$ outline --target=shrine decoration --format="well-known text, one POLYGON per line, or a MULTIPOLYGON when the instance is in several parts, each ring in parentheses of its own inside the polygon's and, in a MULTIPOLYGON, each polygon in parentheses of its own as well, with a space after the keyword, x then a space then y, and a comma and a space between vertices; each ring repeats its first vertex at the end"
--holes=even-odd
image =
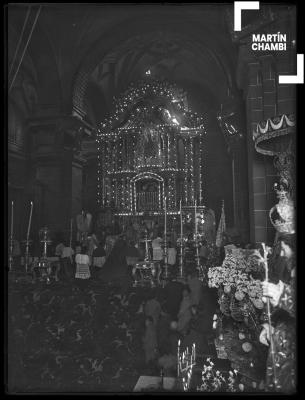
POLYGON ((130 86, 115 102, 114 113, 100 124, 97 135, 98 163, 98 182, 97 199, 100 208, 113 207, 117 216, 136 216, 146 212, 152 215, 163 215, 163 202, 165 195, 168 200, 168 215, 179 215, 179 201, 182 200, 184 206, 193 205, 196 199, 201 206, 203 199, 202 171, 204 138, 206 122, 204 118, 190 111, 185 100, 185 92, 176 86, 165 81, 149 80, 144 80, 130 86))
POLYGON ((295 182, 295 143, 296 129, 295 114, 282 114, 258 123, 253 133, 253 140, 256 151, 261 154, 274 157, 273 162, 276 169, 281 180, 287 181, 290 188, 290 196, 294 199, 296 195, 295 182))
POLYGON ((278 203, 270 209, 269 214, 270 221, 278 233, 287 233, 291 234, 295 233, 295 210, 294 203, 292 199, 290 194, 288 181, 282 179, 280 183, 275 183, 274 188, 278 199, 278 203))
POLYGON ((227 315, 232 315, 232 309, 234 316, 238 319, 236 307, 240 302, 240 312, 245 316, 248 312, 248 308, 252 308, 250 302, 256 309, 260 310, 263 308, 262 293, 261 279, 257 279, 263 277, 263 265, 258 256, 256 250, 237 249, 228 249, 226 256, 221 266, 217 266, 209 269, 208 274, 208 283, 210 287, 220 288, 220 295, 219 302, 221 310, 227 315), (249 303, 247 307, 243 307, 245 303, 249 303))
POLYGON ((286 150, 291 140, 290 134, 295 132, 296 125, 295 120, 294 114, 284 115, 278 116, 262 121, 256 125, 256 129, 253 133, 253 138, 256 150, 260 153, 264 155, 268 155, 273 156, 278 154, 286 150))

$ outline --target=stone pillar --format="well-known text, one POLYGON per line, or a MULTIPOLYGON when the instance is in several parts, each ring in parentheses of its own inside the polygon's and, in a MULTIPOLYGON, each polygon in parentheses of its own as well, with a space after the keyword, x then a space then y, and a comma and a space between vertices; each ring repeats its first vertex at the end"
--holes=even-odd
POLYGON ((255 150, 253 136, 257 124, 270 118, 284 114, 294 113, 295 107, 295 85, 279 85, 278 80, 278 74, 295 74, 295 63, 296 59, 293 39, 296 33, 292 31, 295 24, 295 7, 289 11, 277 9, 265 14, 265 27, 262 26, 262 19, 253 20, 249 25, 237 33, 231 31, 233 41, 239 44, 239 52, 236 78, 238 87, 243 91, 246 104, 247 126, 247 145, 248 167, 249 197, 250 237, 251 242, 266 242, 273 243, 275 232, 269 220, 269 210, 277 201, 273 188, 274 182, 278 180, 278 174, 273 164, 273 157, 260 154, 255 150), (282 52, 257 52, 252 50, 252 36, 253 32, 268 33, 287 32, 287 50, 282 52), (271 24, 266 24, 267 20, 271 24))
MULTIPOLYGON (((71 117, 59 117, 57 118, 30 121, 31 149, 31 176, 33 180, 41 182, 44 186, 43 210, 40 216, 36 215, 34 229, 38 229, 45 225, 54 233, 60 231, 65 233, 68 238, 71 217, 75 217, 80 211, 82 207, 82 183, 83 167, 85 163, 85 159, 80 156, 80 146, 84 131, 82 124, 78 119, 71 117)), ((37 209, 41 204, 34 204, 34 209, 37 209)))
POLYGON ((247 126, 248 132, 247 136, 248 146, 248 171, 249 193, 249 205, 250 227, 250 241, 253 242, 266 241, 266 200, 265 195, 266 191, 264 169, 264 161, 262 156, 256 153, 253 143, 252 137, 252 133, 256 126, 256 124, 263 120, 263 92, 262 79, 260 67, 260 63, 258 62, 250 62, 248 65, 248 88, 246 100, 247 104, 247 126))
POLYGON ((247 171, 245 167, 246 163, 246 147, 244 141, 245 140, 237 139, 236 142, 230 145, 230 152, 232 159, 233 200, 234 214, 234 226, 237 228, 241 235, 241 240, 245 243, 249 241, 249 227, 248 216, 249 212, 248 199, 248 180, 247 171))
POLYGON ((261 70, 263 89, 263 119, 274 118, 277 114, 277 100, 276 83, 276 79, 274 67, 274 57, 271 55, 263 55, 265 56, 260 56, 261 70))

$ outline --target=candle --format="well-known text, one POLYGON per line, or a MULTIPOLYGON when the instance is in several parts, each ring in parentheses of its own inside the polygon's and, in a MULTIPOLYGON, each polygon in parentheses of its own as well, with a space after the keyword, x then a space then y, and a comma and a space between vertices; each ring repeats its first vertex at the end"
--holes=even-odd
POLYGON ((164 199, 164 207, 165 219, 164 224, 165 222, 164 231, 164 241, 166 241, 166 237, 167 231, 166 233, 167 227, 167 216, 166 201, 166 196, 164 199))
POLYGON ((181 233, 181 244, 182 246, 183 234, 183 227, 182 212, 182 200, 180 200, 180 217, 181 233))
POLYGON ((27 242, 29 239, 29 237, 31 225, 32 215, 33 207, 33 203, 31 200, 31 205, 30 214, 28 226, 27 233, 27 242))
POLYGON ((195 236, 197 240, 197 202, 195 199, 195 209, 194 207, 195 213, 195 236))
POLYGON ((177 359, 178 363, 177 368, 177 375, 179 378, 180 363, 180 338, 178 341, 178 350, 177 359))
POLYGON ((14 203, 12 200, 11 205, 11 231, 10 229, 11 239, 13 236, 13 227, 14 211, 14 203))
POLYGON ((73 220, 71 217, 70 230, 70 247, 72 247, 72 232, 73 220))

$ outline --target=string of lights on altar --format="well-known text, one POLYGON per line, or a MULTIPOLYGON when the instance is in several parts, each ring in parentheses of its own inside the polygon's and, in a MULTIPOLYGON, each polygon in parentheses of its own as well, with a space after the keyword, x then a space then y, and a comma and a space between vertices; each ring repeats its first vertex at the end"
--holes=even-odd
MULTIPOLYGON (((139 81, 136 86, 132 83, 126 91, 120 98, 116 99, 114 97, 115 103, 115 111, 113 116, 101 123, 101 128, 106 128, 107 125, 112 125, 114 121, 118 121, 120 115, 126 111, 130 106, 138 102, 144 95, 153 94, 151 95, 167 98, 173 103, 177 103, 177 106, 184 115, 186 115, 186 111, 184 106, 183 97, 184 92, 179 89, 176 85, 167 83, 168 82, 150 81, 151 82, 139 81)), ((202 120, 202 126, 204 121, 195 114, 190 113, 190 118, 197 118, 197 124, 202 120)))
MULTIPOLYGON (((103 139, 117 137, 123 132, 132 133, 131 137, 134 148, 136 138, 136 134, 140 132, 142 127, 132 125, 128 127, 119 127, 109 132, 105 132, 105 127, 113 125, 114 121, 119 121, 119 114, 124 113, 130 104, 137 101, 150 90, 153 94, 169 98, 172 103, 177 103, 184 115, 186 115, 185 108, 181 106, 182 99, 177 99, 177 87, 174 85, 167 85, 163 82, 154 86, 150 83, 139 89, 132 87, 127 94, 123 96, 123 100, 118 100, 114 117, 110 118, 102 124, 102 132, 99 128, 99 135, 97 136, 98 152, 98 203, 100 203, 101 180, 102 186, 103 207, 106 197, 109 206, 110 198, 118 197, 118 189, 123 189, 118 186, 116 178, 113 180, 110 188, 107 182, 105 190, 105 176, 117 175, 128 173, 136 173, 138 169, 148 167, 144 164, 136 163, 135 148, 133 153, 134 169, 118 171, 116 165, 117 159, 111 151, 107 151, 105 146, 111 150, 111 144, 105 143, 103 139), (104 176, 101 176, 101 158, 102 154, 108 168, 104 176)), ((198 126, 188 128, 182 126, 182 128, 176 120, 176 124, 158 124, 153 127, 160 129, 164 133, 165 128, 169 129, 176 128, 188 135, 188 140, 183 139, 185 146, 185 168, 180 169, 176 168, 162 168, 160 171, 169 173, 168 181, 169 197, 169 203, 174 202, 171 196, 174 191, 174 175, 170 174, 176 172, 181 171, 185 173, 185 181, 187 186, 187 165, 190 164, 190 176, 193 189, 191 195, 192 203, 194 200, 194 166, 193 153, 189 154, 193 146, 193 142, 190 137, 195 134, 199 136, 200 144, 199 159, 202 160, 202 136, 206 133, 203 122, 198 126)), ((130 178, 125 177, 130 189, 124 192, 122 208, 128 208, 127 203, 131 204, 132 197, 132 188, 129 182, 130 178)), ((202 197, 201 172, 202 166, 200 162, 199 173, 199 190, 200 204, 202 197)), ((170 163, 171 152, 169 150, 170 135, 167 131, 168 149, 167 161, 170 163)), ((120 144, 120 151, 114 146, 115 155, 122 157, 122 141, 120 144)), ((174 151, 175 157, 174 163, 177 164, 177 155, 174 151)), ((203 121, 202 118, 197 117, 196 122, 203 121)), ((150 165, 150 167, 156 167, 160 168, 160 164, 156 165, 150 165)), ((193 118, 196 114, 189 113, 187 114, 193 118)), ((174 136, 175 145, 177 145, 177 137, 174 136)), ((174 201, 176 204, 177 200, 175 197, 174 201)), ((124 182, 125 178, 120 181, 124 182)), ((144 111, 149 109, 146 107, 144 111)))

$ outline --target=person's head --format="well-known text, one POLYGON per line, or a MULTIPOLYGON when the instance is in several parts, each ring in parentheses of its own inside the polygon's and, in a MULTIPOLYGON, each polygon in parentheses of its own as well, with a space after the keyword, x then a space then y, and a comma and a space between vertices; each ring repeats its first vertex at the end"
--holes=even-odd
POLYGON ((176 331, 178 326, 178 324, 176 320, 172 320, 174 321, 171 321, 170 325, 170 329, 173 331, 176 331))
POLYGON ((85 246, 81 246, 81 254, 87 254, 87 247, 85 246))
POLYGON ((191 271, 187 273, 187 281, 189 281, 194 278, 198 276, 197 275, 196 272, 192 271, 191 271))
POLYGON ((183 298, 185 298, 189 296, 190 294, 190 290, 188 286, 185 286, 183 289, 182 295, 183 293, 183 298))
POLYGON ((278 239, 280 243, 280 256, 290 259, 292 257, 295 251, 295 238, 293 234, 282 234, 278 239))
POLYGON ((147 316, 145 319, 145 326, 148 327, 152 325, 153 325, 154 322, 152 317, 151 316, 147 316))

